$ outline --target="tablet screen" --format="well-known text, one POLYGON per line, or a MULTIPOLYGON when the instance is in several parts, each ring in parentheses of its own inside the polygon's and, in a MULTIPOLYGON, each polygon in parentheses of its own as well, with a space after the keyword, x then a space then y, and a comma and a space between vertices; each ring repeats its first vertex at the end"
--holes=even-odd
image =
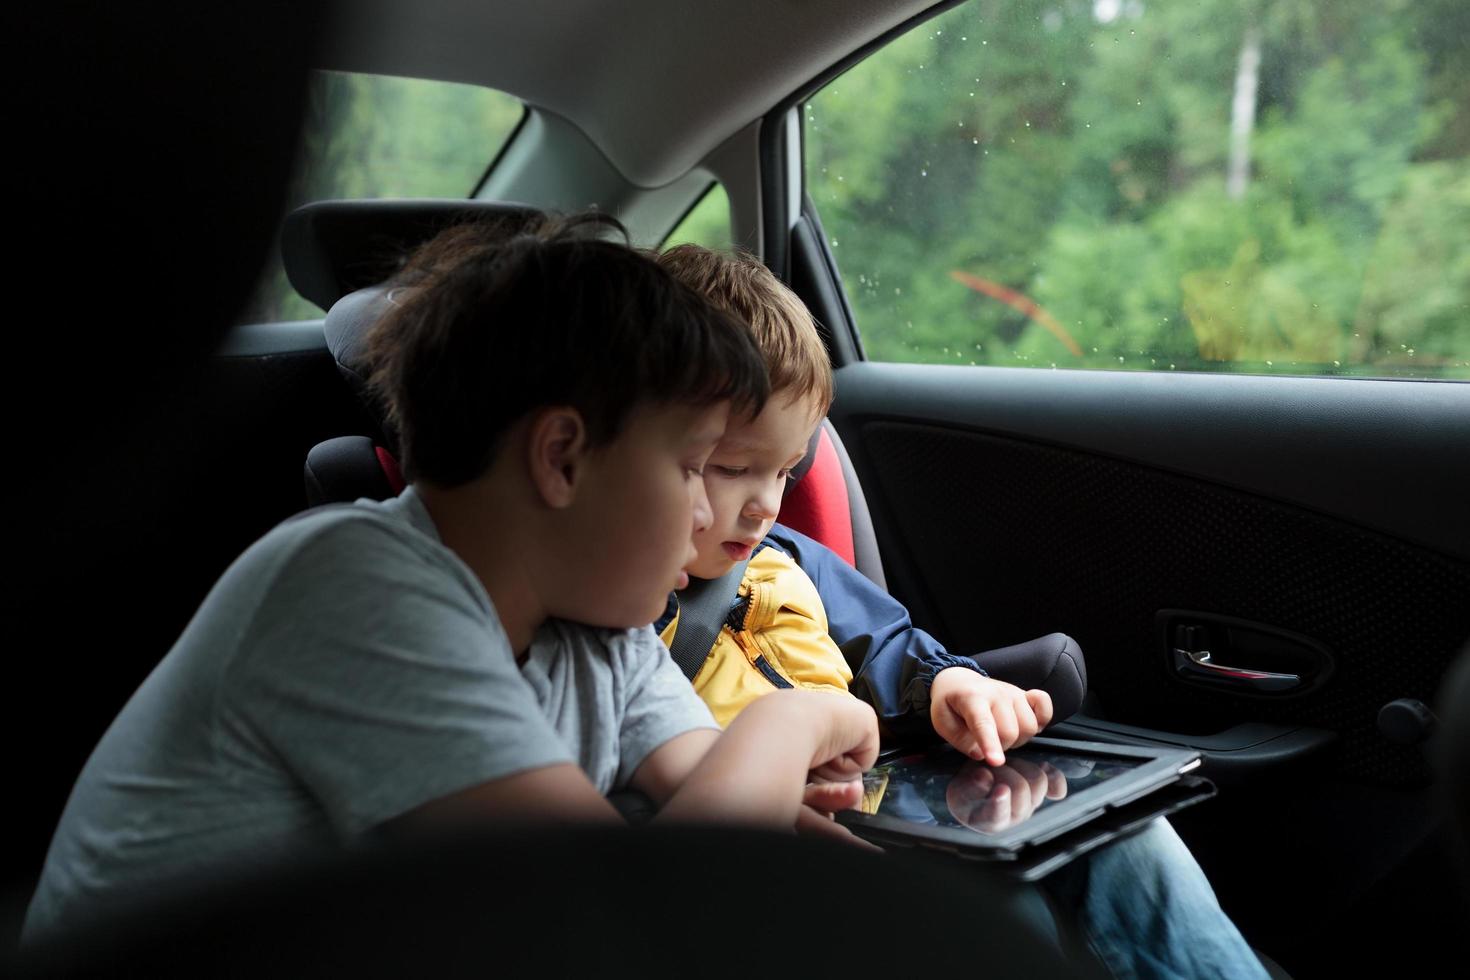
POLYGON ((998 768, 971 760, 947 746, 924 753, 905 756, 879 765, 865 774, 862 812, 920 824, 971 831, 986 837, 1013 830, 1064 799, 1073 799, 1147 763, 1144 759, 1077 753, 1029 744, 1006 753, 1006 763, 998 768))

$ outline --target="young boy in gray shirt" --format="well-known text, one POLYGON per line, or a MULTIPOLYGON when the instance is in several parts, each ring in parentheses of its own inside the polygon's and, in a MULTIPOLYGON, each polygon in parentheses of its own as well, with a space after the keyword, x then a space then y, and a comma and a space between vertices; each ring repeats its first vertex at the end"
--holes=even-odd
POLYGON ((700 472, 732 412, 757 411, 767 395, 765 369, 746 330, 633 250, 597 238, 608 219, 586 219, 506 237, 497 230, 467 225, 444 233, 416 256, 400 278, 395 310, 373 331, 374 380, 398 432, 409 488, 397 499, 320 509, 281 524, 244 553, 223 575, 179 639, 114 721, 81 773, 54 837, 25 925, 27 938, 60 932, 196 879, 265 866, 293 855, 354 843, 380 827, 416 831, 456 821, 617 821, 605 793, 630 786, 660 806, 659 819, 784 825, 820 823, 820 813, 854 804, 878 746, 874 712, 856 698, 799 690, 763 699, 722 735, 649 626, 695 555, 691 537, 711 520, 700 472))

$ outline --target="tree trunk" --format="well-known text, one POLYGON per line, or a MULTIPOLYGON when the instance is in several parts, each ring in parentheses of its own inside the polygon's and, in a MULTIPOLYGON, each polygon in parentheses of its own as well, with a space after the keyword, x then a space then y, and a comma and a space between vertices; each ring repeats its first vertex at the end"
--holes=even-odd
POLYGON ((1227 194, 1233 200, 1240 200, 1244 195, 1250 174, 1250 138, 1254 127, 1260 53, 1260 31, 1253 23, 1245 31, 1238 62, 1232 103, 1230 147, 1227 182, 1227 194))

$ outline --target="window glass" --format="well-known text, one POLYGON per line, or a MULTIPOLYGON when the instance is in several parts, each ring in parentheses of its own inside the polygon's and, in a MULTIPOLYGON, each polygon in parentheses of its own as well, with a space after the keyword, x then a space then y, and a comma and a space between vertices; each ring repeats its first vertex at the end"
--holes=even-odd
POLYGON ((730 249, 732 236, 728 197, 722 185, 714 183, 669 235, 663 244, 666 249, 680 244, 691 243, 713 249, 730 249))
MULTIPOLYGON (((523 104, 510 95, 475 86, 433 81, 324 71, 313 73, 298 165, 290 189, 287 211, 310 201, 337 198, 426 197, 468 198, 523 115, 523 104)), ((323 312, 290 288, 276 251, 241 322, 268 322, 319 317, 323 312)))
POLYGON ((807 184, 825 229, 870 358, 966 364, 1470 378, 1470 5, 1460 0, 1192 0, 974 0, 919 26, 832 82, 803 106, 807 184))

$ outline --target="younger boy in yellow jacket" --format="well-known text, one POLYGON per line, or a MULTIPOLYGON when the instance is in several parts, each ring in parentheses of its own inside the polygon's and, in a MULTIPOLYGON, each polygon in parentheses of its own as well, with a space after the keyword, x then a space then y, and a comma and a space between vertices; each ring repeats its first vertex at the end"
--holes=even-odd
MULTIPOLYGON (((692 681, 722 726, 764 693, 791 687, 847 692, 854 679, 843 654, 830 636, 823 601, 811 578, 778 543, 768 540, 792 469, 803 459, 811 436, 831 406, 833 387, 829 358, 808 309, 754 257, 683 245, 665 252, 658 260, 675 277, 749 324, 769 370, 771 396, 758 416, 732 421, 704 469, 705 486, 713 513, 712 524, 694 537, 699 558, 686 569, 693 578, 717 579, 748 558, 736 602, 707 659, 692 681)), ((1006 749, 1025 743, 1052 719, 1052 702, 1046 691, 1022 689, 991 677, 972 660, 935 650, 921 675, 928 685, 929 720, 937 733, 971 758, 1002 765, 1006 749)), ((680 626, 675 602, 657 627, 669 645, 680 626)))
MULTIPOLYGON (((1045 690, 1025 690, 989 677, 974 660, 949 653, 925 633, 905 629, 906 641, 879 643, 866 657, 855 680, 829 630, 827 605, 845 620, 864 605, 898 605, 875 588, 852 588, 859 575, 829 576, 843 561, 797 533, 773 525, 787 479, 829 406, 833 392, 829 361, 810 315, 800 300, 754 259, 682 245, 659 259, 668 271, 750 325, 769 372, 771 397, 756 417, 730 423, 702 472, 714 519, 693 538, 699 557, 687 570, 695 577, 715 580, 751 556, 726 626, 694 678, 694 686, 722 726, 766 693, 786 687, 861 691, 888 726, 928 721, 937 733, 972 758, 1000 767, 1005 750, 1024 742, 1051 721, 1053 705, 1045 690)), ((1161 820, 1048 876, 1042 885, 1112 975, 1132 977, 1208 977, 1265 979, 1262 965, 1222 910, 1204 874, 1166 820, 1161 820)), ((657 627, 670 644, 679 626, 676 600, 657 627)))

